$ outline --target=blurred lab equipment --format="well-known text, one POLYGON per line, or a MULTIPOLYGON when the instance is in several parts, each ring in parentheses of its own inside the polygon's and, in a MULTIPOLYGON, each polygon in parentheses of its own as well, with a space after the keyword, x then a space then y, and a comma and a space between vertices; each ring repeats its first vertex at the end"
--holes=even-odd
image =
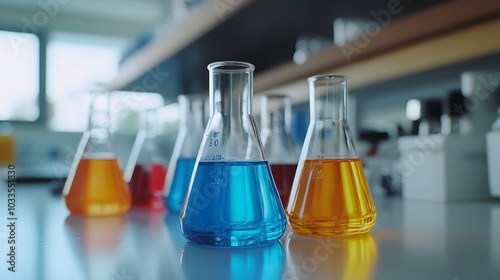
POLYGON ((494 123, 493 124, 491 130, 494 131, 500 131, 500 106, 497 111, 498 112, 498 116, 494 123))
POLYGON ((403 183, 403 198, 408 199, 417 199, 435 201, 447 201, 488 198, 489 196, 485 136, 495 118, 495 112, 498 106, 498 94, 495 90, 496 85, 491 73, 475 71, 461 73, 461 91, 465 97, 462 107, 459 93, 451 93, 448 97, 448 103, 455 103, 454 108, 448 108, 447 114, 451 117, 460 117, 458 124, 452 124, 453 120, 443 126, 449 126, 442 133, 407 137, 400 137, 398 145, 399 149, 402 154, 399 167, 403 183), (452 133, 458 129, 458 133, 452 133), (455 108, 458 112, 453 112, 455 108))
POLYGON ((198 155, 184 206, 181 213, 181 232, 188 241, 195 244, 224 247, 260 246, 276 242, 283 234, 286 228, 286 218, 252 114, 253 82, 254 65, 245 62, 227 61, 208 64, 210 80, 210 117, 198 155))
POLYGON ((156 109, 152 108, 148 108, 140 112, 140 127, 138 132, 124 173, 125 181, 129 183, 132 199, 132 205, 137 206, 148 207, 152 209, 164 209, 164 188, 166 172, 166 160, 161 156, 156 139, 156 124, 157 118, 156 109))
POLYGON ((365 171, 370 171, 365 173, 367 174, 367 178, 371 191, 372 195, 379 195, 392 196, 400 193, 400 181, 396 163, 400 156, 397 150, 397 137, 399 137, 401 128, 397 126, 398 131, 389 133, 389 129, 384 130, 366 129, 359 130, 359 139, 370 144, 363 158, 363 162, 365 165, 365 171))
POLYGON ((88 129, 84 132, 76 153, 74 160, 63 190, 63 194, 67 207, 72 214, 94 216, 103 216, 121 214, 125 212, 129 209, 131 202, 131 198, 129 188, 127 184, 124 180, 123 175, 109 130, 110 121, 109 114, 109 103, 111 92, 96 90, 91 92, 92 96, 88 129))
POLYGON ((296 49, 294 54, 293 59, 296 64, 302 64, 306 62, 309 57, 326 49, 332 46, 333 44, 329 38, 318 36, 302 35, 297 38, 296 43, 296 49))
POLYGON ((298 159, 297 153, 290 133, 291 125, 291 98, 286 95, 274 94, 267 94, 260 97, 261 105, 261 137, 265 152, 283 205, 285 208, 288 203, 294 176, 296 171, 298 159))
POLYGON ((418 133, 420 135, 425 135, 441 133, 441 127, 442 105, 442 101, 438 99, 430 99, 428 100, 422 100, 420 109, 421 109, 419 128, 418 133))
POLYGON ((467 134, 469 129, 470 129, 468 124, 466 118, 465 98, 460 90, 451 90, 448 94, 444 104, 444 113, 441 118, 442 127, 441 132, 446 135, 451 134, 467 134))
POLYGON ((165 203, 170 212, 175 213, 180 213, 188 188, 191 178, 197 155, 203 135, 206 122, 205 113, 205 109, 206 95, 202 94, 196 94, 194 95, 178 95, 178 101, 180 106, 181 114, 179 121, 180 129, 175 143, 174 148, 170 162, 166 180, 166 194, 165 203))
POLYGON ((465 103, 465 107, 468 113, 467 115, 470 122, 470 133, 477 135, 483 135, 490 130, 492 124, 497 116, 497 109, 500 104, 500 95, 497 89, 499 81, 494 78, 494 74, 490 72, 480 71, 468 71, 461 74, 461 91, 466 98, 465 103))
POLYGON ((287 210, 289 224, 294 232, 305 235, 316 236, 357 235, 369 232, 375 224, 376 218, 376 212, 360 159, 355 149, 352 135, 348 123, 347 114, 348 102, 348 77, 340 75, 319 75, 308 78, 310 93, 310 124, 299 161, 287 210))
POLYGON ((416 99, 411 99, 407 101, 406 108, 406 118, 411 121, 411 126, 409 134, 412 135, 418 135, 420 122, 421 112, 421 104, 420 100, 416 99))
POLYGON ((339 17, 334 20, 333 25, 333 38, 334 44, 338 46, 342 46, 351 41, 364 34, 365 34, 365 29, 369 21, 365 19, 359 18, 353 18, 339 17))
POLYGON ((491 131, 487 133, 486 138, 487 145, 488 173, 490 193, 491 195, 496 197, 500 197, 500 141, 500 106, 498 109, 498 116, 491 128, 491 131))

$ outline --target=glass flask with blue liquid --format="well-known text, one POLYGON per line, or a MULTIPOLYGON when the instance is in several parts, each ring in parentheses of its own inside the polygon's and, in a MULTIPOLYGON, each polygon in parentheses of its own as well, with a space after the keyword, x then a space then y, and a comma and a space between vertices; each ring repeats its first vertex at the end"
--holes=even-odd
POLYGON ((216 62, 208 65, 210 76, 210 118, 202 141, 184 205, 180 216, 182 233, 189 242, 200 245, 224 247, 261 246, 276 242, 283 234, 286 228, 286 218, 252 114, 253 80, 254 65, 248 63, 228 61, 230 62, 216 62))
POLYGON ((179 121, 180 127, 179 133, 176 140, 172 154, 166 179, 166 186, 165 190, 166 194, 165 203, 168 209, 172 213, 180 213, 186 195, 200 145, 203 135, 206 123, 205 111, 207 96, 202 94, 197 94, 193 95, 179 95, 178 100, 181 113, 179 121))

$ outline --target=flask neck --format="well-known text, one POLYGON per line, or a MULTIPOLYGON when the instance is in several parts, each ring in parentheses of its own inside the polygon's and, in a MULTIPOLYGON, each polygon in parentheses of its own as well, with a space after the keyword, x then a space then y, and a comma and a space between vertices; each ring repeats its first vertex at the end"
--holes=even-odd
POLYGON ((223 116, 229 116, 234 117, 246 115, 250 115, 252 111, 253 85, 252 86, 254 66, 250 64, 239 62, 221 62, 210 64, 208 68, 210 73, 210 105, 210 115, 220 114, 223 116))
POLYGON ((235 161, 248 160, 257 161, 266 160, 266 158, 252 114, 252 83, 254 66, 248 63, 228 61, 212 63, 208 67, 210 79, 210 110, 211 116, 207 125, 199 155, 199 161, 235 161))
POLYGON ((347 121, 347 110, 348 106, 347 91, 347 77, 336 75, 324 75, 322 76, 315 76, 314 79, 309 79, 310 97, 310 108, 311 120, 322 120, 343 121, 347 121))
POLYGON ((94 91, 92 95, 89 118, 89 125, 87 131, 85 132, 79 147, 79 151, 85 154, 105 154, 108 156, 112 154, 114 156, 115 151, 113 146, 111 143, 110 131, 109 130, 111 122, 109 111, 110 106, 110 93, 106 91, 94 91))
POLYGON ((152 109, 145 109, 147 110, 141 112, 140 117, 140 129, 141 133, 144 133, 147 138, 152 138, 156 137, 156 125, 157 117, 156 110, 152 109))
POLYGON ((289 132, 291 124, 291 101, 289 97, 285 95, 265 95, 261 97, 261 102, 260 106, 261 110, 261 127, 268 130, 277 131, 289 132))
POLYGON ((308 148, 307 157, 315 159, 322 158, 339 159, 358 158, 354 145, 354 140, 349 127, 347 117, 348 100, 347 97, 347 77, 339 75, 320 75, 309 78, 310 92, 311 120, 306 140, 308 148))
POLYGON ((93 92, 92 95, 91 108, 90 106, 89 119, 88 130, 90 134, 90 138, 98 142, 101 141, 106 141, 109 137, 109 130, 111 123, 109 111, 109 107, 110 97, 108 92, 93 92))
POLYGON ((206 122, 205 113, 205 107, 206 95, 197 94, 195 95, 179 95, 178 99, 180 106, 181 113, 180 122, 180 127, 185 129, 192 130, 204 130, 206 122))

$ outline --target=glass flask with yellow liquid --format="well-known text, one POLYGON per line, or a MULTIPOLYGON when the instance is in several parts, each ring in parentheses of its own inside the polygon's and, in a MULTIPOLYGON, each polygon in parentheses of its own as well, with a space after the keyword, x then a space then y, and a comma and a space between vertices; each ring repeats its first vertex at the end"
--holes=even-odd
POLYGON ((130 208, 131 200, 130 192, 127 183, 123 180, 123 175, 110 134, 109 129, 110 120, 109 115, 109 107, 110 93, 105 91, 93 91, 92 96, 88 128, 84 133, 79 145, 70 171, 63 190, 63 195, 68 209, 72 214, 90 216, 104 216, 120 214, 126 212, 130 208))
POLYGON ((376 218, 376 211, 360 160, 355 149, 347 118, 348 99, 347 94, 348 89, 347 85, 348 77, 340 75, 319 75, 308 78, 310 93, 310 123, 303 146, 297 169, 287 210, 288 222, 293 231, 299 234, 314 236, 332 236, 355 235, 369 232, 375 224, 376 218))

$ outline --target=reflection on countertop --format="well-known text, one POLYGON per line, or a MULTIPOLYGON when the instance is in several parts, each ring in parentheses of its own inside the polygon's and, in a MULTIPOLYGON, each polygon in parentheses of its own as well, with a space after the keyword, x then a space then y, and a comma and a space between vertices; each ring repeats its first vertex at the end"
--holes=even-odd
MULTIPOLYGON (((278 243, 268 247, 229 249, 201 247, 187 243, 180 233, 178 215, 138 208, 133 208, 125 215, 112 217, 92 218, 70 215, 60 197, 52 194, 50 186, 42 184, 18 184, 17 189, 17 214, 16 251, 17 271, 13 273, 7 270, 7 262, 0 263, 0 279, 70 279, 74 280, 87 279, 172 279, 176 280, 209 279, 319 279, 500 279, 500 241, 500 200, 488 200, 469 202, 442 203, 405 201, 400 198, 375 198, 378 215, 377 223, 371 234, 347 238, 313 238, 297 235, 288 230, 278 243)), ((3 225, 7 222, 6 211, 1 211, 7 207, 5 182, 0 182, 0 220, 3 225)), ((0 254, 5 256, 7 252, 7 227, 0 226, 0 254)))

